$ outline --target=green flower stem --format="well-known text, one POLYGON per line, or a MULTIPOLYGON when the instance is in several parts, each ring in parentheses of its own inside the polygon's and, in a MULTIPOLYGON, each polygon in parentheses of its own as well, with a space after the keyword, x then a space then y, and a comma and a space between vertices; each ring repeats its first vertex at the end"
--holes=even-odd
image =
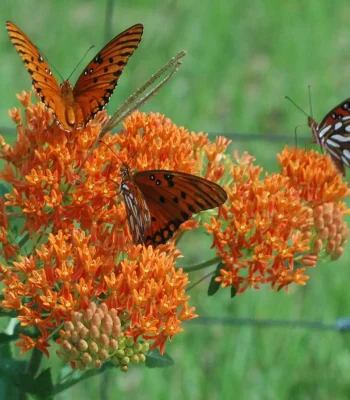
POLYGON ((183 267, 184 272, 191 272, 203 269, 207 267, 209 267, 216 264, 220 262, 222 260, 218 257, 215 257, 211 259, 206 261, 199 264, 196 264, 191 266, 183 267))

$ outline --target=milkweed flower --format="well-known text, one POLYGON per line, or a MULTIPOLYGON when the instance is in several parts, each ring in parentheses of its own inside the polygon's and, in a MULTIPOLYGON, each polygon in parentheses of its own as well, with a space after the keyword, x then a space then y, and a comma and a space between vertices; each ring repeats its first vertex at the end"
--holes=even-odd
MULTIPOLYGON (((80 358, 67 351, 74 347, 68 332, 82 333, 76 326, 82 324, 91 332, 92 326, 86 319, 86 312, 93 307, 121 320, 120 337, 114 339, 118 341, 118 353, 113 352, 107 345, 98 349, 108 352, 109 359, 115 362, 123 346, 129 348, 125 356, 132 362, 141 357, 140 344, 145 353, 148 347, 163 352, 167 341, 183 331, 182 322, 197 317, 185 291, 189 283, 187 274, 181 269, 176 269, 176 259, 182 255, 173 241, 156 249, 133 245, 126 221, 125 207, 118 194, 122 163, 129 162, 131 168, 139 170, 155 168, 172 169, 209 176, 214 180, 219 180, 223 174, 222 156, 229 142, 224 138, 212 143, 204 133, 196 134, 176 125, 169 119, 160 114, 135 112, 125 121, 123 129, 116 135, 107 134, 86 161, 86 156, 96 140, 107 117, 105 113, 100 113, 95 120, 84 129, 69 133, 61 130, 57 124, 52 124, 52 115, 41 103, 33 104, 28 93, 23 93, 18 97, 25 109, 24 117, 19 109, 11 110, 10 115, 17 126, 17 141, 11 146, 1 138, 0 156, 7 163, 0 175, 1 179, 11 184, 13 188, 0 203, 0 240, 7 263, 0 266, 1 280, 4 285, 2 307, 16 312, 22 326, 39 332, 36 338, 23 334, 17 344, 24 352, 35 347, 49 355, 49 341, 59 329, 59 356, 81 369, 101 366, 102 359, 91 353, 89 358, 85 344, 72 352, 80 351, 80 358), (10 233, 15 228, 20 231, 26 248, 20 245, 10 233), (205 160, 211 157, 210 166, 205 160)), ((202 224, 202 218, 183 225, 177 236, 202 224)), ((118 360, 121 368, 127 368, 127 360, 118 360)), ((92 338, 84 338, 89 345, 92 338)))
POLYGON ((228 202, 222 206, 220 212, 222 217, 218 219, 212 218, 211 223, 206 224, 206 230, 214 236, 213 245, 216 249, 218 257, 222 260, 222 266, 215 279, 223 287, 232 287, 240 294, 250 288, 258 289, 265 283, 276 289, 288 288, 292 283, 304 285, 309 278, 306 274, 307 268, 316 266, 319 259, 327 256, 333 260, 339 258, 344 250, 348 234, 348 229, 343 217, 348 211, 342 201, 349 193, 346 183, 342 183, 341 177, 335 169, 329 157, 310 151, 291 149, 287 147, 278 157, 283 172, 276 174, 261 176, 262 169, 254 164, 254 158, 245 153, 240 159, 236 153, 236 164, 231 166, 230 176, 226 178, 229 184, 226 188, 228 195, 228 202))

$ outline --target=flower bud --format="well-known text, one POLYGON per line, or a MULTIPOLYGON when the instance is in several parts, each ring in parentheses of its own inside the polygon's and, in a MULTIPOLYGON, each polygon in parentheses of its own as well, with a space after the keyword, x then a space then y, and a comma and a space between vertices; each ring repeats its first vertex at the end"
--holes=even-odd
POLYGON ((106 304, 107 303, 102 303, 99 305, 99 309, 103 312, 103 315, 101 316, 108 315, 108 308, 106 304))
POLYGON ((72 331, 76 328, 74 328, 74 324, 71 321, 67 321, 64 323, 64 327, 65 331, 72 331))
POLYGON ((102 361, 98 359, 97 359, 93 361, 93 367, 96 369, 100 369, 102 366, 102 361))
POLYGON ((82 360, 77 360, 76 363, 77 368, 82 371, 84 371, 88 368, 87 367, 84 362, 80 361, 82 360))
POLYGON ((146 360, 146 356, 144 354, 140 354, 138 355, 139 361, 140 362, 145 362, 146 360))
POLYGON ((99 356, 102 361, 108 360, 107 359, 109 358, 109 354, 107 350, 103 349, 101 351, 100 349, 99 356))
POLYGON ((91 353, 93 354, 97 354, 99 350, 99 348, 97 344, 95 343, 97 342, 92 342, 94 341, 90 342, 89 347, 91 353))
POLYGON ((84 364, 88 366, 92 361, 92 358, 90 354, 86 352, 82 355, 81 359, 84 363, 84 364))
POLYGON ((98 339, 100 335, 100 331, 99 331, 98 327, 94 326, 92 326, 90 330, 90 337, 93 339, 98 339))
POLYGON ((131 357, 134 353, 133 349, 129 347, 128 346, 125 350, 125 355, 129 357, 131 357))
POLYGON ((340 258, 340 256, 344 253, 344 249, 341 245, 339 248, 338 246, 332 254, 331 253, 331 258, 332 260, 336 260, 340 258))
POLYGON ((313 253, 317 254, 321 251, 323 247, 323 243, 321 239, 316 239, 315 243, 314 241, 313 249, 313 253))
POLYGON ((130 362, 135 364, 138 363, 139 363, 140 359, 139 361, 139 356, 135 354, 131 357, 130 358, 130 362))
POLYGON ((315 218, 315 222, 314 224, 316 231, 316 232, 320 232, 323 228, 324 230, 325 225, 324 218, 320 216, 320 217, 315 218))
POLYGON ((323 241, 327 240, 329 232, 329 231, 328 227, 326 227, 322 229, 318 234, 319 238, 323 241))
POLYGON ((101 318, 99 314, 100 313, 95 313, 91 321, 91 324, 99 328, 101 324, 101 318))
POLYGON ((118 341, 112 338, 111 340, 110 338, 109 347, 112 351, 116 351, 118 348, 118 341))
POLYGON ((80 338, 79 345, 79 350, 84 352, 85 351, 87 350, 89 346, 88 347, 88 343, 85 340, 81 339, 80 338))
POLYGON ((326 252, 329 254, 333 252, 335 248, 335 241, 333 240, 329 240, 331 241, 328 241, 326 248, 326 252))
POLYGON ((105 334, 101 334, 100 338, 99 342, 100 340, 100 343, 103 347, 107 347, 109 344, 109 337, 105 334))

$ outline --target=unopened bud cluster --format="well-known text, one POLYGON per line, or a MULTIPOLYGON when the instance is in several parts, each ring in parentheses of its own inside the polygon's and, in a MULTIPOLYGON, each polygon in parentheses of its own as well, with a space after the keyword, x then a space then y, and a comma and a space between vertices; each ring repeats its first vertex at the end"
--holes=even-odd
POLYGON ((127 371, 129 363, 137 363, 144 362, 146 358, 145 355, 149 349, 148 343, 144 343, 134 342, 132 338, 126 338, 122 335, 120 319, 117 314, 117 310, 112 308, 110 310, 105 303, 98 305, 91 303, 85 311, 74 312, 71 321, 67 321, 64 325, 64 330, 61 331, 60 347, 57 351, 57 355, 66 362, 70 362, 80 370, 85 370, 91 368, 99 369, 105 361, 110 361, 119 366, 123 371, 127 371))
POLYGON ((343 219, 343 214, 340 208, 332 203, 325 203, 314 208, 313 212, 315 229, 317 233, 317 238, 313 245, 313 253, 325 257, 330 256, 332 260, 336 260, 343 254, 345 245, 349 234, 349 230, 346 223, 343 219))

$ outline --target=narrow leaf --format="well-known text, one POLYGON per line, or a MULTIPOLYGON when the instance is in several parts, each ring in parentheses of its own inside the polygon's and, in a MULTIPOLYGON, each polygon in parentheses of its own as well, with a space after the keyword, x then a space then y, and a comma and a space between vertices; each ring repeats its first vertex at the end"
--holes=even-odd
POLYGON ((157 349, 152 351, 151 351, 147 353, 145 365, 149 368, 161 368, 168 367, 174 364, 173 360, 170 356, 165 353, 166 354, 160 354, 159 350, 157 349))
POLYGON ((219 290, 221 283, 216 281, 216 277, 220 276, 220 271, 224 266, 225 265, 221 262, 220 261, 213 275, 209 284, 208 291, 208 296, 212 296, 219 290))

